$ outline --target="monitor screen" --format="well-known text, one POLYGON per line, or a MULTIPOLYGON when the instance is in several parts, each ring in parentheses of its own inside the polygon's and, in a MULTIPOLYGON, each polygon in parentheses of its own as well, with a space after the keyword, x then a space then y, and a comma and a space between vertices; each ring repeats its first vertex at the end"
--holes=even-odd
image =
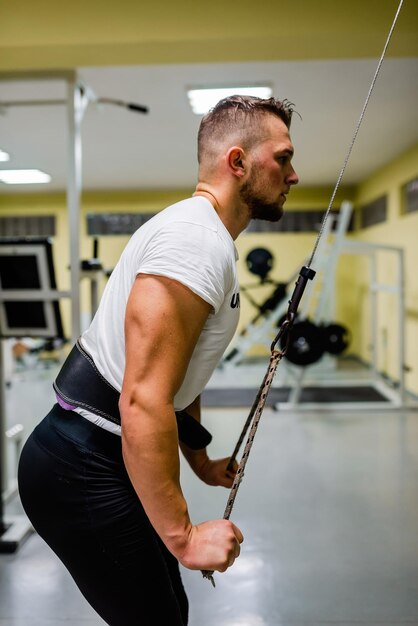
POLYGON ((0 238, 0 337, 27 337, 63 338, 63 330, 58 299, 53 301, 46 298, 43 292, 56 289, 51 240, 47 238, 0 238), (27 298, 23 297, 25 291, 29 291, 27 298))

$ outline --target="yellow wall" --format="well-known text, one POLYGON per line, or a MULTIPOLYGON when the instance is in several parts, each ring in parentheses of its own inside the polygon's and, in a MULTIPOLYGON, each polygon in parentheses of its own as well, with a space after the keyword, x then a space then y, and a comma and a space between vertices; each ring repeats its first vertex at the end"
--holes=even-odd
MULTIPOLYGON (((87 213, 117 212, 138 213, 157 212, 172 203, 191 195, 193 188, 169 192, 155 191, 84 193, 82 197, 82 207, 80 221, 80 259, 89 259, 93 253, 92 237, 87 235, 87 213)), ((70 283, 69 260, 69 235, 65 194, 0 194, 0 216, 22 216, 31 214, 56 216, 56 235, 54 239, 54 252, 58 286, 63 290, 69 289, 70 283)), ((245 284, 254 283, 256 277, 247 271, 244 258, 252 248, 262 245, 269 248, 275 257, 275 266, 271 276, 276 280, 288 281, 291 274, 303 262, 314 242, 314 234, 273 233, 268 235, 256 233, 241 236, 236 242, 240 257, 238 268, 241 282, 245 284)), ((331 188, 296 188, 291 192, 287 205, 287 210, 302 209, 318 209, 326 207, 331 194, 331 188)), ((99 255, 105 269, 111 269, 117 261, 128 239, 128 236, 102 236, 99 241, 99 255)), ((88 318, 90 307, 90 293, 88 280, 83 279, 81 286, 81 313, 83 321, 88 318)), ((255 310, 244 298, 240 325, 241 329, 254 314, 255 310)), ((69 303, 63 302, 63 314, 66 333, 69 337, 71 324, 69 303)), ((353 190, 349 188, 342 190, 336 201, 353 196, 353 190)), ((265 298, 269 289, 257 290, 256 300, 261 301, 265 298)), ((104 286, 106 280, 104 277, 100 288, 104 286)))
MULTIPOLYGON (((404 214, 403 188, 406 183, 418 176, 418 146, 415 146, 386 167, 374 174, 358 188, 355 201, 358 206, 371 202, 384 194, 388 195, 388 218, 387 222, 360 231, 356 238, 361 241, 399 247, 404 250, 405 266, 405 290, 406 312, 405 319, 406 341, 406 353, 405 364, 410 370, 406 376, 407 388, 418 394, 418 278, 416 269, 418 265, 418 213, 404 214)), ((396 377, 394 365, 398 354, 398 339, 396 331, 397 315, 393 297, 383 293, 379 298, 379 312, 377 321, 378 329, 379 367, 392 377, 396 377)), ((363 312, 369 311, 366 298, 368 274, 364 263, 360 263, 355 276, 353 290, 357 295, 359 305, 363 312)), ((394 255, 381 254, 378 259, 378 273, 380 282, 390 283, 396 281, 394 255)), ((364 330, 358 334, 361 338, 356 347, 359 354, 367 360, 370 353, 368 342, 370 338, 364 330)), ((352 326, 357 329, 363 325, 360 320, 352 318, 352 326)))
MULTIPOLYGON (((405 251, 406 341, 406 364, 411 370, 406 376, 407 388, 418 394, 418 280, 416 270, 418 266, 418 213, 403 215, 402 188, 410 180, 418 176, 418 145, 400 156, 392 163, 376 173, 356 189, 342 188, 333 205, 337 208, 343 199, 350 199, 358 207, 388 193, 389 216, 386 223, 355 232, 352 236, 354 240, 402 247, 405 251)), ((363 256, 342 255, 338 265, 338 278, 336 287, 337 309, 336 321, 346 324, 353 331, 353 342, 349 350, 367 361, 371 359, 370 342, 370 309, 368 264, 363 256)), ((300 267, 310 253, 316 237, 314 233, 244 233, 236 242, 240 257, 238 268, 241 283, 245 285, 257 282, 257 278, 248 272, 244 261, 248 252, 255 247, 262 246, 268 248, 276 259, 271 276, 277 280, 287 282, 294 271, 300 267)), ((90 258, 92 254, 92 239, 86 233, 86 215, 90 212, 157 212, 169 204, 192 194, 192 188, 170 192, 83 193, 80 226, 80 258, 90 258)), ((54 246, 58 285, 61 290, 69 288, 67 211, 64 194, 18 195, 0 195, 0 216, 30 214, 55 215, 57 219, 57 231, 54 246)), ((379 369, 396 379, 395 361, 398 353, 398 338, 396 330, 396 314, 393 297, 385 294, 379 297, 378 341, 379 355, 379 369)), ((327 206, 332 190, 328 188, 295 188, 290 195, 285 210, 321 209, 327 206)), ((127 241, 127 236, 100 237, 100 257, 105 268, 113 267, 127 241)), ((379 278, 384 282, 396 281, 393 262, 382 255, 378 263, 379 278)), ((256 312, 243 295, 240 329, 244 327, 256 312)), ((82 313, 88 317, 90 294, 87 281, 82 282, 82 313)), ((257 289, 250 293, 259 302, 263 301, 269 290, 257 289)), ((68 334, 70 326, 69 304, 64 307, 65 326, 68 334)))

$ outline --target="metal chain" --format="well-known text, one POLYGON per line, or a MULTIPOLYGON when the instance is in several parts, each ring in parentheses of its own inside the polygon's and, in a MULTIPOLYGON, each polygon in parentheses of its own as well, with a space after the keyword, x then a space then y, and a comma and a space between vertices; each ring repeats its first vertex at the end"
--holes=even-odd
MULTIPOLYGON (((229 520, 238 490, 244 475, 245 468, 258 426, 277 367, 284 355, 284 351, 273 349, 270 358, 267 370, 261 386, 257 395, 258 401, 255 407, 251 410, 249 418, 252 422, 245 447, 234 479, 223 517, 223 519, 229 520)), ((210 570, 202 570, 203 577, 209 579, 214 587, 215 585, 213 577, 214 572, 210 570)), ((244 427, 241 443, 244 436, 245 429, 244 427)))
POLYGON ((223 518, 229 519, 240 484, 244 476, 244 471, 256 432, 266 401, 276 370, 281 359, 285 354, 279 350, 274 350, 271 355, 266 374, 262 384, 261 391, 257 405, 255 410, 247 440, 234 480, 225 510, 223 518))

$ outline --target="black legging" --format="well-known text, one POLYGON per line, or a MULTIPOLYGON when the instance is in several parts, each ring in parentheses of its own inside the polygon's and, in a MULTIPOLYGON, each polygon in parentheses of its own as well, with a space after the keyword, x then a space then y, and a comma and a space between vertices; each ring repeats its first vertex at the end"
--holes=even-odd
POLYGON ((154 531, 130 482, 123 463, 120 437, 97 427, 74 412, 65 410, 57 404, 36 428, 25 445, 20 459, 18 477, 20 494, 23 506, 35 529, 60 558, 71 574, 83 595, 106 623, 112 626, 183 626, 187 625, 188 603, 181 580, 177 560, 170 554, 154 531))

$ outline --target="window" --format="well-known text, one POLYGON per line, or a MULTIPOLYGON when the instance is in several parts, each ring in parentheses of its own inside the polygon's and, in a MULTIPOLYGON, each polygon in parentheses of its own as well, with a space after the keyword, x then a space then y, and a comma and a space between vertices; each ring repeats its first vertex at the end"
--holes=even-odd
POLYGON ((405 185, 404 190, 404 201, 405 213, 409 213, 413 212, 418 211, 418 177, 405 185))
POLYGON ((87 215, 87 226, 88 234, 93 236, 112 235, 131 235, 143 224, 151 218, 155 214, 151 213, 113 213, 99 214, 96 213, 87 215))
POLYGON ((385 195, 367 204, 360 207, 360 228, 365 228, 387 221, 387 196, 385 195))
POLYGON ((48 237, 56 235, 55 216, 32 216, 0 217, 0 237, 48 237))
MULTIPOLYGON (((296 210, 285 212, 283 218, 278 222, 269 222, 262 220, 252 220, 247 228, 245 232, 304 232, 318 232, 321 226, 326 210, 323 209, 319 210, 304 210, 296 211, 296 210)), ((338 215, 338 211, 331 211, 332 216, 338 215)), ((353 230, 352 219, 351 221, 348 230, 353 230)))

